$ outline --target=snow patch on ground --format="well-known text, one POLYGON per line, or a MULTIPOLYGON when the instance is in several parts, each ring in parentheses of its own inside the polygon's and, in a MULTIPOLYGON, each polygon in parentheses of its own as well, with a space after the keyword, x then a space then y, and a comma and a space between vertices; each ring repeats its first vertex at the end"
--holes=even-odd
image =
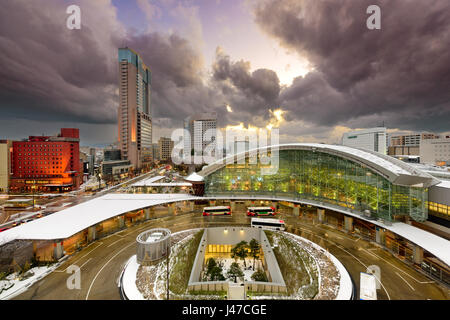
POLYGON ((48 274, 54 271, 58 266, 59 268, 60 263, 58 263, 48 266, 34 267, 29 270, 21 277, 18 272, 8 275, 4 280, 0 280, 0 300, 7 300, 11 299, 20 294, 24 292, 31 286, 36 282, 40 280, 48 274))
MULTIPOLYGON (((152 300, 165 299, 167 293, 166 290, 166 279, 167 267, 166 260, 164 259, 150 266, 140 266, 135 273, 135 280, 136 286, 143 298, 152 300)), ((202 229, 199 228, 195 229, 186 230, 174 233, 171 236, 171 249, 169 265, 169 270, 171 270, 176 263, 176 258, 179 251, 184 249, 184 245, 198 232, 202 229)))
POLYGON ((340 261, 327 251, 318 245, 297 235, 285 232, 282 232, 287 236, 299 242, 305 250, 306 250, 312 255, 319 265, 321 274, 320 291, 316 299, 350 300, 352 296, 353 288, 351 279, 347 271, 340 261))
POLYGON ((129 300, 145 300, 141 293, 138 289, 136 283, 136 276, 138 269, 140 266, 137 260, 137 256, 135 255, 128 260, 126 264, 123 272, 121 285, 124 293, 129 300))
MULTIPOLYGON (((255 281, 250 278, 254 273, 259 268, 263 270, 263 267, 260 260, 255 260, 255 270, 253 270, 253 258, 246 259, 247 269, 242 260, 236 260, 231 258, 225 258, 221 257, 219 258, 214 258, 217 264, 221 266, 223 271, 222 273, 226 280, 229 280, 230 282, 234 282, 234 279, 227 277, 227 272, 230 268, 231 264, 234 262, 238 263, 240 268, 244 274, 244 278, 237 278, 237 283, 242 283, 243 281, 248 282, 255 281)), ((206 272, 206 269, 202 271, 206 272)), ((203 280, 206 281, 208 280, 203 280)))

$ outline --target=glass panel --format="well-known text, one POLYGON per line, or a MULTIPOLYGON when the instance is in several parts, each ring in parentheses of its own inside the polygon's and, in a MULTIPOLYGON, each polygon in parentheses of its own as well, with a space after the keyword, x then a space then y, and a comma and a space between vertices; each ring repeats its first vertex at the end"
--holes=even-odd
POLYGON ((362 165, 340 157, 316 151, 296 150, 279 150, 279 169, 276 175, 261 175, 262 163, 250 164, 247 158, 244 164, 229 164, 205 177, 205 195, 241 195, 258 194, 276 197, 280 196, 320 201, 351 208, 362 212, 368 211, 377 218, 392 220, 397 216, 410 215, 414 220, 421 221, 426 220, 428 215, 427 188, 408 187, 393 185, 387 179, 362 165))

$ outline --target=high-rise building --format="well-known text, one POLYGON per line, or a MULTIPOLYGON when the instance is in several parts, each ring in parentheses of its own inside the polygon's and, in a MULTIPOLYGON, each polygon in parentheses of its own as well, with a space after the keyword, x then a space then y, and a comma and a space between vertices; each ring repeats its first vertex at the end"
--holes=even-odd
POLYGON ((0 192, 8 192, 9 190, 9 181, 11 170, 11 162, 10 162, 12 150, 12 142, 8 140, 0 140, 0 192))
POLYGON ((184 159, 190 158, 189 157, 194 154, 197 155, 202 155, 206 147, 211 144, 215 149, 215 145, 217 136, 217 113, 213 112, 207 113, 198 114, 188 117, 184 121, 184 125, 185 133, 189 135, 184 137, 184 159), (211 135, 209 136, 207 135, 207 131, 211 135))
POLYGON ((376 127, 378 128, 373 128, 353 131, 344 133, 342 139, 342 145, 352 147, 366 149, 366 150, 378 152, 382 154, 387 154, 387 135, 385 127, 376 127))
POLYGON ((119 149, 105 149, 103 150, 104 156, 104 161, 110 161, 121 160, 121 153, 119 149))
POLYGON ((129 48, 119 48, 119 74, 120 78, 119 93, 118 128, 118 143, 123 159, 129 160, 136 170, 149 165, 152 159, 152 136, 151 101, 151 72, 142 59, 135 51, 129 48))
POLYGON ((159 143, 153 143, 152 146, 152 160, 155 161, 159 161, 160 159, 159 147, 159 143))
POLYGON ((42 192, 53 191, 70 191, 78 189, 83 179, 83 169, 80 164, 79 147, 79 129, 69 128, 62 128, 60 134, 53 136, 31 136, 26 140, 12 142, 12 151, 11 166, 12 174, 10 180, 10 190, 14 192, 29 192, 35 189, 42 192))
POLYGON ((171 159, 171 154, 174 147, 174 140, 173 142, 170 138, 164 137, 160 137, 159 142, 158 140, 159 150, 159 156, 161 161, 170 161, 171 159))
POLYGON ((435 134, 431 133, 415 133, 417 134, 397 135, 392 135, 390 139, 391 141, 391 146, 419 146, 421 141, 421 140, 430 139, 435 139, 439 138, 439 136, 435 134))
POLYGON ((436 139, 440 137, 432 133, 416 133, 418 134, 398 135, 392 135, 390 138, 390 145, 388 149, 388 154, 392 156, 411 155, 418 156, 420 153, 420 144, 422 140, 431 139, 436 139))
POLYGON ((450 166, 450 137, 445 137, 437 139, 425 139, 421 140, 420 147, 420 162, 425 164, 429 164, 446 166, 450 166))

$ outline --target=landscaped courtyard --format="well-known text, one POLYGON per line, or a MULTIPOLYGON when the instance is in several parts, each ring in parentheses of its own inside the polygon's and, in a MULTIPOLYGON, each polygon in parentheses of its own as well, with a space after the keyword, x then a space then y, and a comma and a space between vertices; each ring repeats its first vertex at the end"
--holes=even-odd
MULTIPOLYGON (((202 283, 221 283, 225 282, 238 284, 245 283, 268 283, 272 281, 261 245, 266 245, 266 252, 272 251, 286 286, 287 292, 256 292, 249 289, 249 296, 253 299, 297 299, 301 300, 320 299, 335 299, 338 295, 340 283, 340 272, 326 251, 305 239, 285 232, 264 231, 266 242, 261 244, 256 238, 249 241, 241 241, 232 245, 208 245, 201 241, 205 236, 206 229, 194 229, 176 233, 172 235, 172 248, 169 261, 169 279, 170 299, 224 299, 228 293, 224 290, 189 290, 192 270, 195 266, 196 255, 204 249, 198 281, 202 283)), ((136 286, 145 299, 165 299, 167 295, 166 282, 167 263, 165 259, 148 266, 140 266, 137 273, 136 286)))

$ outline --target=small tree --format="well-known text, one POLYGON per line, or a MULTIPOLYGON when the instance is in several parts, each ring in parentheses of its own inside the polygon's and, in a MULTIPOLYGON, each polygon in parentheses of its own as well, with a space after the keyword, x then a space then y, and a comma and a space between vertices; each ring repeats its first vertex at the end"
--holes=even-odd
POLYGON ((227 276, 230 278, 234 278, 234 282, 236 283, 237 281, 237 277, 243 277, 244 275, 244 274, 240 268, 238 263, 234 262, 233 262, 230 267, 227 273, 227 276))
POLYGON ((209 280, 212 281, 220 281, 225 280, 225 279, 222 273, 223 271, 222 267, 218 265, 214 258, 209 258, 207 261, 207 267, 206 276, 207 274, 209 280))
POLYGON ((260 245, 258 241, 257 240, 253 238, 250 242, 249 244, 250 252, 251 257, 253 257, 253 270, 255 270, 255 260, 259 258, 260 249, 260 245))
POLYGON ((209 258, 207 261, 207 269, 206 273, 209 274, 210 274, 211 270, 216 266, 217 266, 217 263, 214 258, 209 258))
POLYGON ((244 261, 244 265, 246 268, 246 263, 245 259, 248 255, 248 245, 246 241, 242 241, 237 244, 231 249, 231 257, 236 260, 238 258, 244 261))
POLYGON ((266 274, 263 270, 259 269, 257 271, 253 273, 251 277, 254 281, 267 282, 268 282, 268 279, 266 274))
POLYGON ((221 281, 225 280, 225 278, 222 273, 223 271, 222 266, 221 268, 218 264, 211 269, 209 276, 210 274, 210 281, 221 281))

